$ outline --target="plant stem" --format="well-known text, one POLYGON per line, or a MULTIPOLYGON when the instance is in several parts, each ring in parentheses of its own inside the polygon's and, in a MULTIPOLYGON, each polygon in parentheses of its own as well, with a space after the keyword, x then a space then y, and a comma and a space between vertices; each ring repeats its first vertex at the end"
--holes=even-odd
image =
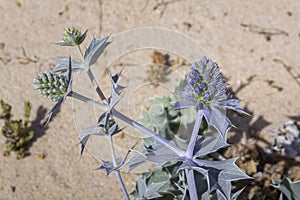
POLYGON ((84 58, 83 53, 80 47, 80 45, 76 45, 76 48, 79 53, 79 55, 80 55, 83 62, 84 62, 84 58))
POLYGON ((114 167, 118 166, 117 165, 115 154, 113 143, 111 134, 110 136, 107 137, 109 144, 111 155, 114 167))
MULTIPOLYGON (((194 149, 197 141, 198 135, 202 120, 203 116, 203 114, 201 110, 198 110, 196 120, 194 124, 193 131, 186 151, 186 156, 188 159, 192 159, 194 153, 194 149)), ((191 200, 197 200, 198 198, 196 186, 195 182, 194 171, 191 169, 185 169, 186 176, 187 178, 188 186, 190 197, 191 200)))
POLYGON ((169 141, 163 137, 147 128, 135 121, 129 118, 113 108, 112 111, 111 109, 113 115, 121 120, 134 127, 151 137, 153 137, 156 141, 160 143, 169 149, 177 155, 181 157, 182 157, 185 155, 185 151, 184 151, 180 149, 169 141))
POLYGON ((185 169, 186 178, 188 183, 188 187, 190 199, 193 200, 197 200, 198 198, 198 196, 196 186, 194 174, 194 171, 191 169, 185 169))
MULTIPOLYGON (((129 118, 113 108, 111 111, 113 115, 130 125, 134 127, 143 132, 149 136, 152 137, 160 143, 169 149, 177 155, 181 157, 185 156, 185 151, 182 150, 163 137, 147 128, 135 121, 129 118)), ((72 91, 69 95, 78 100, 91 104, 95 105, 102 109, 103 111, 107 111, 109 108, 107 105, 97 102, 89 98, 72 91)))
MULTIPOLYGON (((101 103, 95 101, 91 99, 73 91, 72 90, 69 95, 76 99, 84 102, 87 103, 95 105, 99 107, 104 111, 108 110, 109 108, 108 106, 101 103)), ((124 195, 126 199, 127 200, 129 200, 130 199, 127 191, 122 179, 120 172, 118 170, 116 171, 115 172, 116 176, 119 183, 122 189, 124 195)), ((111 154, 114 167, 117 167, 117 161, 116 163, 115 153, 112 140, 112 139, 111 135, 108 139, 110 147, 111 154)))
MULTIPOLYGON (((95 88, 96 91, 98 95, 103 102, 107 102, 106 98, 99 86, 93 74, 90 69, 90 66, 87 66, 86 71, 90 80, 95 88)), ((76 48, 80 55, 82 60, 83 64, 85 64, 84 59, 84 57, 82 51, 80 47, 80 45, 76 45, 76 48)))
POLYGON ((115 171, 115 173, 119 183, 120 184, 124 195, 126 199, 126 200, 130 200, 128 193, 122 179, 120 172, 118 171, 119 170, 115 171))
POLYGON ((194 148, 197 141, 198 135, 202 120, 203 116, 203 114, 201 110, 198 110, 198 111, 195 123, 194 125, 192 134, 187 148, 186 155, 187 158, 192 159, 194 151, 194 148))
POLYGON ((70 96, 71 96, 76 99, 84 102, 90 104, 95 105, 99 107, 104 111, 108 110, 110 108, 107 105, 97 102, 93 100, 78 93, 73 91, 71 91, 69 95, 70 96))
MULTIPOLYGON (((160 143, 172 151, 177 155, 181 157, 182 157, 185 155, 185 151, 184 151, 180 149, 169 141, 164 138, 158 134, 154 132, 135 121, 129 118, 113 108, 111 111, 113 115, 130 125, 140 130, 151 137, 152 137, 160 143)), ((99 107, 104 111, 106 111, 110 108, 107 105, 97 102, 89 98, 72 91, 71 93, 70 91, 70 96, 81 101, 98 106, 99 107)))
MULTIPOLYGON (((126 199, 127 200, 129 200, 129 196, 126 188, 123 181, 119 170, 116 170, 115 173, 118 181, 122 189, 124 195, 126 199)), ((107 137, 109 143, 111 154, 111 156, 114 168, 117 167, 117 164, 114 148, 111 134, 110 136, 107 137)))
POLYGON ((93 74, 90 69, 90 67, 88 67, 87 72, 88 75, 92 83, 93 84, 98 95, 103 102, 107 102, 107 100, 105 96, 99 86, 93 74))

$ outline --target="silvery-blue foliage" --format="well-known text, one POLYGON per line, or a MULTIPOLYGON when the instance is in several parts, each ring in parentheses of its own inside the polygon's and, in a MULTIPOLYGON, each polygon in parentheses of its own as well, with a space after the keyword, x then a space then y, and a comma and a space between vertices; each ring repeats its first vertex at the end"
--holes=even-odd
POLYGON ((88 66, 90 66, 96 63, 97 60, 103 52, 106 47, 111 43, 107 41, 109 37, 108 36, 103 38, 97 39, 98 38, 93 38, 85 52, 84 57, 84 63, 88 66))
POLYGON ((288 178, 286 177, 282 180, 274 180, 273 183, 273 187, 274 187, 282 192, 280 199, 285 199, 285 198, 289 200, 296 200, 300 199, 300 181, 297 181, 293 182, 288 178))
POLYGON ((120 75, 121 77, 121 72, 114 75, 115 76, 110 76, 111 81, 112 85, 112 90, 111 95, 108 102, 109 106, 108 105, 108 110, 104 111, 99 117, 98 122, 94 124, 85 130, 79 135, 81 148, 81 154, 82 154, 88 140, 91 135, 99 135, 103 136, 108 135, 111 137, 116 134, 120 132, 122 129, 120 129, 118 125, 112 117, 111 114, 111 110, 119 101, 121 97, 120 96, 121 92, 124 87, 121 86, 117 84, 117 80, 118 82, 120 75))
MULTIPOLYGON (((228 129, 232 124, 225 114, 226 109, 232 109, 244 114, 244 112, 239 105, 238 100, 230 99, 231 96, 227 94, 227 86, 224 82, 222 76, 216 63, 204 57, 201 61, 196 61, 192 66, 188 78, 187 84, 184 91, 177 91, 177 94, 181 99, 175 103, 174 108, 181 111, 187 108, 192 107, 199 111, 196 118, 194 126, 195 131, 191 134, 190 142, 186 150, 186 156, 179 156, 156 141, 152 143, 147 142, 143 152, 134 152, 127 163, 124 164, 131 170, 144 162, 151 162, 161 166, 172 163, 179 165, 178 171, 185 171, 191 175, 185 178, 194 178, 196 173, 202 175, 207 189, 199 193, 198 189, 191 191, 190 187, 182 188, 185 191, 196 193, 198 199, 206 199, 215 198, 219 196, 225 199, 235 199, 231 192, 232 189, 231 182, 237 180, 250 178, 246 174, 239 169, 235 164, 236 159, 222 160, 214 160, 210 155, 227 146, 226 138, 228 129), (206 122, 209 126, 213 126, 220 134, 219 136, 207 135, 205 131, 199 131, 202 123, 206 122), (215 196, 211 195, 213 191, 217 191, 215 196)), ((161 110, 156 113, 160 121, 164 121, 163 126, 148 117, 147 111, 143 110, 143 117, 141 121, 145 125, 162 135, 166 136, 167 128, 171 125, 171 120, 169 120, 171 109, 165 109, 168 105, 168 99, 165 97, 161 99, 161 110)), ((167 137, 172 141, 174 137, 167 137)), ((184 123, 184 121, 180 121, 177 123, 184 123)), ((198 187, 205 187, 203 185, 198 187)))
MULTIPOLYGON (((56 60, 56 64, 54 68, 52 69, 52 73, 54 73, 63 72, 68 70, 69 62, 69 58, 59 58, 57 59, 56 60)), ((71 60, 72 71, 75 72, 79 70, 85 69, 81 66, 83 65, 79 62, 74 60, 71 60)))
POLYGON ((57 59, 56 65, 52 72, 38 77, 33 81, 39 91, 47 97, 56 102, 50 112, 50 118, 52 114, 69 95, 86 103, 93 103, 101 107, 103 111, 96 122, 82 132, 79 136, 82 155, 90 136, 94 135, 104 137, 109 140, 112 160, 106 161, 102 160, 102 163, 98 169, 105 171, 108 176, 112 171, 116 174, 126 199, 130 199, 124 185, 119 171, 126 168, 128 173, 137 167, 147 162, 155 164, 157 168, 144 173, 137 179, 135 189, 132 193, 132 199, 162 199, 166 198, 192 200, 200 199, 227 200, 231 199, 236 200, 241 191, 232 194, 232 186, 230 182, 250 178, 235 165, 236 158, 228 159, 220 159, 219 150, 227 146, 227 132, 232 124, 226 114, 227 109, 236 111, 245 114, 239 104, 239 100, 233 99, 227 91, 228 86, 224 81, 217 64, 206 57, 193 63, 187 78, 176 87, 174 97, 158 97, 148 100, 153 108, 149 111, 144 109, 138 123, 117 111, 115 107, 121 99, 121 92, 126 88, 118 84, 122 72, 110 76, 111 86, 111 95, 107 100, 97 84, 89 66, 95 64, 102 53, 109 44, 107 36, 99 39, 93 38, 83 55, 79 46, 85 38, 87 31, 82 33, 74 28, 66 28, 63 41, 56 43, 63 46, 76 46, 82 55, 82 62, 64 58, 57 59), (142 131, 151 137, 144 140, 141 151, 136 150, 135 145, 121 158, 115 158, 112 139, 114 135, 123 131, 114 119, 115 117, 142 131), (87 73, 103 103, 96 102, 73 91, 72 90, 72 71, 82 70, 86 69, 87 73), (69 73, 67 77, 54 73, 65 72, 69 73), (215 130, 219 134, 214 134, 215 130))

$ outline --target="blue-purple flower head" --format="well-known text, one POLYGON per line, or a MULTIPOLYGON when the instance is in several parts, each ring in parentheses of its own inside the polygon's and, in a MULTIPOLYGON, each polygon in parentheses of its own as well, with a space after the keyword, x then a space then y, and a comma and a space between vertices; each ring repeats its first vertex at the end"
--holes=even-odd
POLYGON ((239 104, 239 100, 235 99, 232 99, 232 96, 227 90, 229 86, 225 81, 220 71, 217 63, 209 59, 204 56, 201 60, 195 61, 191 66, 190 71, 187 78, 187 84, 184 91, 180 92, 176 95, 183 99, 179 102, 175 103, 174 108, 177 109, 188 107, 195 107, 199 109, 207 108, 230 109, 234 110, 241 113, 245 113, 242 109, 239 104))
POLYGON ((191 100, 195 102, 204 104, 205 106, 216 105, 222 104, 228 97, 227 90, 227 85, 224 81, 221 72, 219 71, 219 67, 217 63, 203 56, 203 59, 197 61, 192 64, 190 71, 188 75, 188 83, 185 89, 185 95, 183 95, 187 100, 191 100))
POLYGON ((203 57, 202 59, 195 62, 191 65, 191 68, 187 78, 187 84, 184 90, 176 94, 179 98, 180 96, 180 100, 174 104, 174 109, 182 109, 190 107, 193 107, 197 109, 202 113, 207 122, 209 126, 214 126, 223 137, 226 138, 226 132, 229 126, 232 125, 230 121, 226 116, 225 109, 230 109, 241 113, 248 114, 239 106, 239 100, 233 99, 231 94, 229 94, 227 90, 228 86, 225 82, 219 68, 218 64, 214 62, 210 59, 203 57))

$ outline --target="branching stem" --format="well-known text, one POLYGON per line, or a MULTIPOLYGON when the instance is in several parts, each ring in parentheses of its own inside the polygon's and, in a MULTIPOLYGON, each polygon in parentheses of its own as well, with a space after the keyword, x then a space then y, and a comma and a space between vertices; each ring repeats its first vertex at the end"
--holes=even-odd
MULTIPOLYGON (((185 155, 185 151, 182 150, 163 137, 147 128, 135 121, 129 118, 113 108, 111 111, 114 116, 120 119, 130 125, 134 127, 151 137, 152 137, 160 143, 180 157, 186 156, 185 155)), ((106 111, 110 108, 107 105, 97 102, 87 97, 81 95, 73 91, 69 94, 73 97, 79 100, 87 103, 96 105, 104 111, 106 111)))
POLYGON ((112 109, 112 114, 116 117, 130 125, 136 128, 149 136, 153 138, 158 142, 163 145, 170 150, 180 157, 182 157, 185 155, 185 151, 184 151, 179 148, 163 137, 147 128, 135 121, 129 118, 118 111, 114 109, 112 109))
MULTIPOLYGON (((87 68, 86 66, 86 71, 89 78, 91 82, 95 88, 96 91, 98 95, 103 102, 107 102, 106 98, 99 86, 89 66, 87 68)), ((76 48, 80 55, 82 60, 83 64, 85 63, 84 61, 84 57, 81 49, 79 45, 76 45, 76 48)))
POLYGON ((107 105, 97 102, 93 100, 78 93, 73 91, 71 91, 69 95, 70 96, 71 96, 76 99, 92 105, 98 106, 100 108, 105 111, 106 110, 109 108, 107 105))
MULTIPOLYGON (((129 200, 130 199, 126 188, 123 181, 119 170, 116 170, 115 173, 118 181, 122 189, 124 195, 126 199, 127 200, 129 200)), ((117 167, 117 164, 114 148, 111 134, 110 136, 107 137, 109 143, 111 154, 111 156, 114 167, 117 167)))

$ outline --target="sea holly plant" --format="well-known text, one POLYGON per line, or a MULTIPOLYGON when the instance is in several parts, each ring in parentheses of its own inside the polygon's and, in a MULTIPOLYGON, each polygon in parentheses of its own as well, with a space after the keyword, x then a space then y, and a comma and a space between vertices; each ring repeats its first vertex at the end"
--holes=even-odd
POLYGON ((156 97, 149 100, 153 107, 149 110, 144 109, 139 120, 135 121, 117 110, 116 106, 122 99, 122 91, 127 88, 118 84, 121 77, 121 72, 110 76, 111 88, 111 94, 108 98, 104 95, 93 74, 90 67, 96 65, 98 59, 110 43, 108 37, 98 38, 93 38, 83 54, 80 46, 86 37, 87 31, 81 32, 75 28, 68 28, 64 30, 63 41, 57 42, 58 45, 76 47, 81 57, 81 61, 73 60, 69 57, 57 59, 53 70, 38 76, 34 79, 34 84, 41 94, 55 102, 53 107, 49 113, 49 119, 55 110, 57 110, 66 99, 71 97, 83 102, 96 105, 102 109, 97 121, 93 123, 79 135, 79 143, 82 155, 91 134, 108 139, 111 155, 111 160, 103 160, 98 169, 103 170, 108 174, 115 174, 123 192, 125 199, 188 199, 192 200, 201 199, 236 199, 242 190, 232 193, 232 181, 250 178, 235 165, 236 158, 226 159, 217 151, 227 146, 227 132, 232 125, 231 121, 226 116, 226 110, 230 109, 246 115, 240 106, 238 100, 232 98, 227 90, 228 86, 225 82, 216 63, 205 57, 193 63, 187 76, 174 90, 174 95, 170 97, 156 97), (140 149, 134 146, 128 150, 126 154, 116 158, 113 140, 114 136, 120 133, 125 127, 120 127, 116 119, 120 120, 142 132, 145 136, 140 149), (72 87, 72 74, 78 71, 85 71, 99 96, 99 101, 95 101, 74 91, 72 87), (128 173, 147 162, 155 164, 156 168, 142 174, 136 181, 136 188, 129 194, 125 186, 120 171, 122 170, 128 173))

